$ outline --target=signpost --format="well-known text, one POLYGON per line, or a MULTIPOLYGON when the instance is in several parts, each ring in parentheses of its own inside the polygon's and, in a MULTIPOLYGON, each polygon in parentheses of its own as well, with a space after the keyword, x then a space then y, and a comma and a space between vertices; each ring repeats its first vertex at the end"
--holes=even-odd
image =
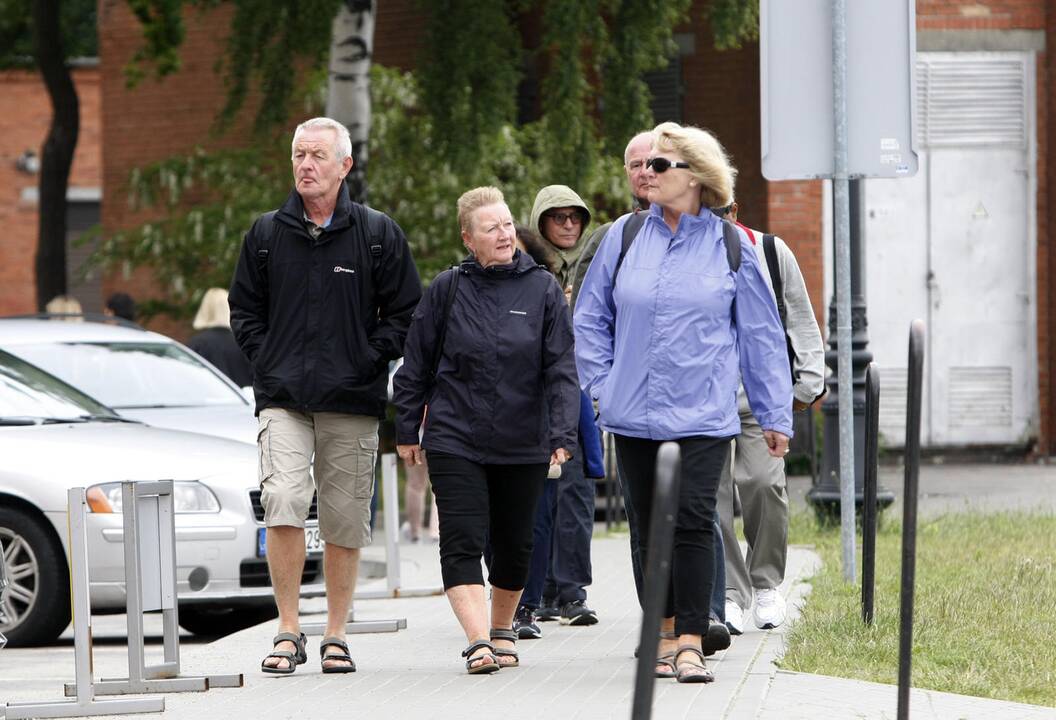
POLYGON ((852 582, 855 577, 855 493, 854 416, 852 378, 852 342, 850 220, 849 179, 871 177, 907 177, 917 171, 913 116, 915 35, 915 0, 802 0, 760 0, 762 172, 770 180, 831 178, 833 183, 837 348, 838 352, 839 460, 840 509, 844 578, 852 582))

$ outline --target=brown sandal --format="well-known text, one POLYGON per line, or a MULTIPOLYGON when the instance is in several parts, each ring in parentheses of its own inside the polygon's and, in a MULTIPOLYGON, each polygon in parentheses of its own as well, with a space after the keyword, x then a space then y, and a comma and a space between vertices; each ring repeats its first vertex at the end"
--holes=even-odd
MULTIPOLYGON (((655 672, 655 678, 676 678, 677 672, 675 663, 676 653, 668 653, 658 656, 656 663, 657 666, 665 666, 670 669, 664 670, 657 669, 655 672)), ((667 631, 661 631, 659 634, 661 640, 674 640, 678 638, 673 632, 667 631)))
MULTIPOLYGON (((494 654, 501 668, 510 668, 519 666, 519 657, 516 649, 511 649, 496 647, 494 649, 494 654), (501 659, 505 657, 514 659, 512 662, 502 662, 501 659)), ((493 642, 497 640, 509 641, 515 644, 518 638, 517 633, 511 629, 497 628, 490 629, 490 640, 493 642)))
POLYGON ((709 683, 714 681, 714 676, 705 664, 705 656, 699 647, 692 645, 681 645, 676 651, 674 656, 676 673, 676 682, 681 683, 709 683), (701 663, 689 662, 678 663, 677 659, 684 653, 690 653, 698 657, 701 663))

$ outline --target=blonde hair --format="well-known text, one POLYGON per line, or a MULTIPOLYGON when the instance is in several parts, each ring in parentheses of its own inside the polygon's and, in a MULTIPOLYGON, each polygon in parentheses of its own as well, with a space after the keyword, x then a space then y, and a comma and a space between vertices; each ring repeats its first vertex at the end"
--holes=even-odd
POLYGON ((701 185, 700 199, 703 205, 712 208, 726 207, 734 200, 734 184, 737 171, 730 163, 724 148, 714 135, 703 129, 691 126, 682 126, 672 122, 658 124, 653 131, 656 137, 654 147, 659 150, 668 150, 676 152, 690 164, 689 172, 701 185))
POLYGON ((206 291, 193 322, 193 329, 200 330, 217 327, 230 328, 230 310, 228 302, 228 292, 221 288, 214 287, 206 291))
POLYGON ((64 314, 79 315, 83 314, 82 306, 76 298, 68 295, 59 295, 52 298, 45 306, 45 312, 52 314, 64 314))
POLYGON ((460 196, 457 202, 459 227, 463 231, 469 231, 472 214, 479 208, 505 202, 503 194, 500 189, 490 186, 483 186, 466 191, 460 196))

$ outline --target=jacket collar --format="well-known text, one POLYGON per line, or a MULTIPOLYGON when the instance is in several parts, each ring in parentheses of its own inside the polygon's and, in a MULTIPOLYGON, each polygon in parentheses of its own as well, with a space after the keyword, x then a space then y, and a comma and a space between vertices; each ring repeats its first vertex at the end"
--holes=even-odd
MULTIPOLYGON (((342 183, 331 221, 320 237, 320 241, 324 240, 329 233, 335 233, 347 228, 354 224, 352 213, 352 202, 349 196, 346 183, 342 183)), ((305 211, 303 201, 297 190, 293 189, 275 216, 285 224, 302 231, 307 235, 304 221, 305 211)))
POLYGON ((543 269, 527 254, 518 249, 514 254, 512 263, 504 265, 496 265, 485 268, 479 264, 474 256, 468 255, 459 265, 461 271, 470 274, 488 277, 509 277, 521 275, 534 270, 543 269))
MULTIPOLYGON (((721 226, 721 219, 708 207, 702 206, 698 214, 694 215, 683 213, 680 218, 676 233, 691 234, 699 231, 708 232, 721 226)), ((664 220, 662 207, 654 203, 648 210, 649 219, 658 227, 664 229, 668 234, 672 234, 664 220)))

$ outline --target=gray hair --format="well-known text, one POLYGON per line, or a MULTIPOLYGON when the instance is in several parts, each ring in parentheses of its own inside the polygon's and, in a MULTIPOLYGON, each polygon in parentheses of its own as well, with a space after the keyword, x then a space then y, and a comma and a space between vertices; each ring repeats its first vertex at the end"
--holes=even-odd
POLYGON ((329 129, 335 133, 335 144, 336 159, 339 163, 345 158, 351 156, 352 149, 349 131, 342 123, 327 117, 317 117, 308 120, 298 125, 294 133, 291 148, 296 145, 299 135, 304 131, 308 130, 329 129))

